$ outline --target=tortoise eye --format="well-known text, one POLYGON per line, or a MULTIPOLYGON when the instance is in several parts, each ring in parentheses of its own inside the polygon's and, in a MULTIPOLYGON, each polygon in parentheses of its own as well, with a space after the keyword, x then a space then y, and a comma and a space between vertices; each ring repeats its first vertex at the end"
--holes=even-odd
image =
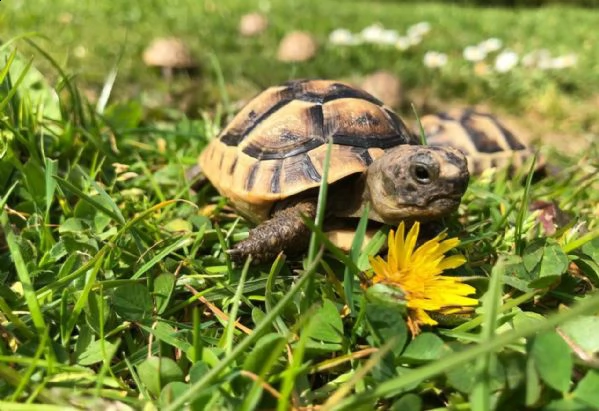
POLYGON ((430 153, 419 153, 412 158, 410 169, 410 175, 415 181, 421 184, 429 184, 436 180, 439 175, 439 165, 431 155, 430 153))
POLYGON ((439 173, 438 168, 433 164, 429 164, 420 162, 416 162, 410 167, 410 171, 412 178, 421 184, 428 184, 432 182, 437 178, 439 173))
POLYGON ((412 173, 414 178, 419 182, 425 184, 427 184, 431 182, 431 176, 429 170, 427 166, 422 164, 416 164, 413 168, 412 173))

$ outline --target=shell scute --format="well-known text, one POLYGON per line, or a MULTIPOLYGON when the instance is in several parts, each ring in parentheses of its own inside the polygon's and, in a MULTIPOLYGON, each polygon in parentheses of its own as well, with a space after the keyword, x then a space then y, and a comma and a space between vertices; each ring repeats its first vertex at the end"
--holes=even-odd
POLYGON ((392 120, 381 105, 365 104, 363 100, 353 99, 342 99, 329 102, 322 106, 325 120, 324 129, 325 136, 331 136, 335 144, 366 148, 373 147, 387 148, 410 143, 408 131, 402 129, 403 124, 392 120))
POLYGON ((311 103, 296 100, 287 104, 278 110, 276 116, 272 116, 267 120, 256 126, 252 131, 239 145, 239 149, 246 154, 258 159, 281 159, 304 153, 324 143, 323 127, 323 120, 321 106, 316 106, 311 103))

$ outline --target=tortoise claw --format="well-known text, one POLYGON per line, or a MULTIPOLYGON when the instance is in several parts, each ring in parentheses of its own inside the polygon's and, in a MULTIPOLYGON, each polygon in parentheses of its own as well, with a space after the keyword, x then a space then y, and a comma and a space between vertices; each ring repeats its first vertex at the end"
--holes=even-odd
POLYGON ((256 264, 261 262, 252 255, 248 254, 237 248, 231 248, 233 249, 228 249, 224 251, 229 255, 229 256, 232 262, 236 263, 237 264, 244 264, 247 259, 251 257, 251 264, 256 264))
POLYGON ((229 256, 231 260, 237 263, 242 261, 243 260, 243 256, 241 251, 239 249, 231 248, 233 249, 228 249, 224 251, 229 255, 229 256))

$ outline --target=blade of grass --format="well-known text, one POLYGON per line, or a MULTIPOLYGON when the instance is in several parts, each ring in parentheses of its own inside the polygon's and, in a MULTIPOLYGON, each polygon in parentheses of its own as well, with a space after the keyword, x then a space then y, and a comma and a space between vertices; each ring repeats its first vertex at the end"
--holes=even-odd
MULTIPOLYGON (((240 408, 240 411, 250 411, 255 410, 263 389, 263 385, 261 382, 267 381, 267 376, 269 372, 277 363, 289 337, 285 338, 281 338, 279 342, 272 348, 270 354, 262 363, 260 371, 258 375, 259 379, 254 381, 240 408)), ((294 332, 297 332, 298 328, 303 326, 306 320, 300 317, 300 321, 297 322, 294 327, 294 332)), ((277 392, 275 397, 278 399, 281 394, 277 392)), ((289 333, 284 335, 289 336, 289 333)))
POLYGON ((61 177, 55 175, 54 177, 58 182, 60 187, 66 190, 71 192, 81 199, 86 202, 99 211, 105 214, 121 224, 125 224, 124 217, 119 213, 115 213, 114 211, 107 208, 86 194, 73 184, 65 179, 61 177))
POLYGON ((191 401, 201 392, 202 388, 208 387, 213 380, 258 339, 262 334, 266 330, 272 325, 272 321, 276 318, 299 291, 303 288, 306 283, 315 273, 322 255, 322 251, 315 258, 312 263, 299 279, 289 290, 271 311, 269 311, 259 324, 255 328, 253 333, 243 338, 233 349, 230 354, 224 357, 220 362, 201 378, 197 381, 189 386, 188 390, 184 392, 168 406, 164 408, 164 411, 174 411, 180 409, 186 402, 191 401))
POLYGON ((4 195, 5 196, 0 196, 0 210, 3 210, 8 200, 14 189, 15 189, 19 182, 18 181, 14 183, 13 184, 9 189, 8 189, 4 195))
POLYGON ((85 119, 85 115, 83 109, 84 105, 83 104, 78 90, 63 70, 60 64, 58 64, 54 58, 41 47, 37 45, 34 41, 25 37, 25 41, 44 57, 57 71, 59 74, 62 82, 66 84, 72 99, 72 104, 75 108, 74 112, 76 115, 74 119, 76 124, 81 124, 84 130, 86 128, 85 119))
MULTIPOLYGON (((323 172, 317 200, 316 216, 315 217, 314 226, 322 230, 322 228, 326 207, 328 183, 328 175, 332 145, 332 139, 329 139, 323 167, 323 172)), ((314 289, 314 280, 312 278, 307 281, 304 296, 300 303, 301 312, 306 312, 313 303, 314 289)), ((311 265, 317 252, 319 247, 318 237, 313 230, 311 234, 308 250, 307 259, 304 264, 304 267, 311 265)), ((281 405, 281 400, 277 403, 281 405)))
MULTIPOLYGON (((350 258, 355 263, 353 267, 357 268, 359 258, 360 258, 362 246, 364 241, 368 223, 369 205, 367 204, 364 209, 355 232, 350 251, 350 258)), ((346 302, 352 316, 355 315, 354 300, 353 301, 354 284, 354 280, 359 271, 354 269, 349 265, 345 265, 344 272, 344 278, 343 282, 344 286, 344 294, 346 302)))
POLYGON ((86 278, 83 289, 79 295, 76 302, 69 315, 62 334, 62 343, 66 348, 69 344, 71 335, 77 323, 79 316, 88 302, 89 293, 96 283, 97 275, 104 261, 104 258, 98 258, 90 273, 86 278))
POLYGON ((349 381, 345 383, 335 391, 323 405, 322 409, 331 409, 345 397, 347 396, 354 386, 360 382, 382 359, 386 354, 390 352, 396 342, 396 338, 392 338, 378 349, 357 372, 353 374, 349 381))
MULTIPOLYGON (((285 257, 283 253, 280 253, 275 260, 272 265, 268 276, 267 281, 265 288, 265 307, 267 311, 272 311, 274 307, 273 288, 275 280, 279 274, 284 265, 285 261, 285 257)), ((273 319, 273 325, 277 330, 281 334, 286 335, 290 332, 284 321, 278 316, 273 319)))
POLYGON ((0 297, 0 311, 5 315, 8 322, 18 330, 24 337, 28 339, 32 339, 35 337, 35 333, 29 329, 25 323, 14 313, 12 309, 6 302, 4 298, 0 297))
POLYGON ((144 264, 132 275, 131 279, 134 280, 139 278, 150 269, 155 265, 163 260, 167 256, 176 250, 184 247, 192 243, 192 239, 188 236, 184 236, 184 237, 167 247, 162 250, 152 258, 144 264))
POLYGON ((227 114, 230 114, 231 107, 230 101, 225 82, 221 66, 219 61, 217 55, 213 53, 209 53, 209 59, 213 69, 216 76, 219 93, 227 114))
POLYGON ((223 252, 227 269, 227 273, 229 274, 229 278, 233 271, 233 267, 231 259, 229 255, 225 250, 227 250, 228 246, 224 236, 223 235, 219 224, 215 224, 214 227, 215 232, 219 243, 221 248, 221 252, 223 252))
POLYGON ((231 308, 228 315, 229 319, 226 326, 222 340, 224 347, 225 354, 228 355, 231 353, 233 345, 233 340, 235 328, 235 324, 237 320, 237 315, 242 296, 247 275, 251 262, 251 256, 248 256, 243 267, 236 291, 231 302, 231 308))
POLYGON ((415 106, 414 103, 411 103, 411 107, 414 114, 416 118, 419 129, 419 133, 420 141, 422 145, 427 145, 426 135, 415 106))
POLYGON ((46 201, 45 220, 47 225, 49 222, 49 215, 52 203, 53 203, 54 195, 56 187, 56 182, 53 177, 57 173, 58 169, 58 161, 50 159, 46 157, 45 160, 45 187, 46 201))
POLYGON ((315 323, 311 320, 315 317, 308 315, 303 315, 302 317, 305 322, 299 335, 299 339, 295 343, 291 355, 291 361, 283 372, 280 373, 283 377, 281 385, 280 394, 279 398, 277 400, 277 411, 286 411, 289 407, 289 398, 296 387, 296 382, 299 375, 303 372, 307 370, 303 364, 306 348, 309 338, 312 333, 312 328, 315 323))
POLYGON ((37 347, 32 359, 33 360, 25 370, 21 370, 19 373, 21 377, 19 384, 16 386, 15 390, 11 396, 10 400, 15 401, 21 397, 22 393, 24 393, 27 387, 31 381, 31 377, 36 370, 37 372, 37 364, 46 349, 46 346, 48 342, 48 334, 49 333, 45 332, 41 335, 41 339, 37 347))
POLYGON ((156 180, 155 175, 149 168, 147 164, 138 156, 138 163, 141 167, 144 174, 148 179, 149 183, 153 190, 159 201, 165 201, 166 197, 163 192, 160 186, 156 180))
POLYGON ((102 365, 98 373, 95 384, 94 390, 94 394, 96 398, 100 398, 101 391, 103 384, 104 377, 108 374, 110 374, 114 380, 118 381, 119 380, 112 371, 111 365, 114 357, 117 353, 121 344, 121 339, 117 338, 114 342, 115 349, 110 353, 107 351, 105 343, 106 342, 105 338, 100 340, 100 348, 102 356, 102 365))
POLYGON ((45 251, 50 249, 55 243, 55 241, 50 229, 51 222, 50 213, 52 204, 55 196, 56 186, 56 182, 53 177, 58 171, 58 161, 47 158, 43 152, 42 154, 45 166, 44 168, 45 180, 45 194, 46 208, 44 214, 44 224, 40 227, 41 249, 45 251))
POLYGON ((359 269, 351 259, 349 256, 348 256, 327 238, 323 231, 319 228, 311 221, 308 219, 303 219, 304 223, 313 233, 317 238, 320 243, 340 261, 344 264, 351 267, 352 270, 359 272, 359 269))
MULTIPOLYGON (((509 300, 499 308, 499 312, 502 313, 510 311, 511 309, 532 299, 536 295, 543 292, 542 290, 534 290, 525 293, 515 298, 509 300)), ((452 329, 452 331, 459 332, 465 332, 473 329, 477 327, 482 324, 486 317, 483 314, 458 326, 452 329)))
MULTIPOLYGON (((332 146, 332 139, 329 139, 327 145, 327 149, 324 161, 320 187, 319 190, 316 214, 314 225, 322 231, 322 226, 326 209, 328 185, 328 176, 332 146)), ((319 243, 317 236, 312 232, 308 252, 308 265, 311 265, 318 251, 319 243)))
POLYGON ((10 75, 7 75, 6 78, 8 84, 6 97, 0 102, 0 112, 4 112, 7 105, 11 102, 13 98, 18 92, 18 88, 25 78, 30 67, 31 67, 32 61, 31 59, 26 65, 13 85, 10 79, 10 75))
POLYGON ((103 188, 91 177, 89 181, 90 184, 98 194, 100 198, 104 200, 111 207, 111 211, 117 216, 117 221, 123 225, 126 221, 119 207, 103 188))
POLYGON ((124 47, 121 47, 121 52, 120 52, 116 62, 109 72, 105 80, 101 91, 97 101, 95 110, 99 114, 103 114, 109 99, 117 77, 118 73, 118 65, 124 49, 124 47))
POLYGON ((337 405, 334 410, 344 410, 353 408, 366 401, 371 401, 399 394, 406 388, 425 380, 450 370, 458 365, 472 361, 481 355, 496 351, 502 347, 515 342, 519 339, 529 337, 550 330, 556 326, 584 315, 589 315, 599 311, 599 294, 595 294, 574 305, 571 309, 562 311, 549 317, 544 321, 534 322, 529 326, 499 334, 492 340, 455 353, 442 359, 423 366, 399 377, 381 383, 370 391, 356 395, 337 405))
POLYGON ((125 356, 124 361, 129 372, 135 384, 139 390, 139 395, 146 400, 150 401, 152 397, 150 393, 148 392, 146 387, 144 383, 140 379, 138 374, 134 366, 129 357, 125 356))
POLYGON ((521 256, 525 246, 525 245, 522 239, 522 234, 524 219, 529 207, 530 189, 534 172, 534 168, 536 164, 537 160, 536 153, 532 160, 530 168, 528 173, 520 206, 516 221, 515 232, 515 241, 516 253, 521 256))
POLYGON ((202 338, 201 327, 200 313, 198 308, 194 306, 192 313, 192 325, 193 323, 192 332, 192 336, 193 354, 191 357, 191 361, 195 363, 202 360, 204 346, 202 338))
MULTIPOLYGON (((16 57, 17 53, 16 49, 12 49, 14 50, 9 54, 4 63, 4 67, 0 71, 0 82, 4 83, 4 81, 7 77, 9 73, 10 68, 12 65, 16 57)), ((9 99, 8 95, 5 99, 9 99)))
MULTIPOLYGON (((501 304, 502 287, 503 281, 501 271, 497 266, 502 262, 498 262, 492 270, 490 283, 483 306, 485 319, 482 328, 480 341, 483 343, 491 341, 495 336, 495 332, 497 325, 497 321, 501 304)), ((470 401, 473 411, 489 411, 491 408, 491 378, 490 371, 491 363, 494 358, 494 353, 490 351, 478 357, 475 368, 477 376, 473 391, 470 397, 470 401)))
POLYGON ((599 229, 586 233, 586 234, 562 246, 562 250, 567 254, 575 250, 576 249, 581 247, 587 243, 599 237, 599 229))
POLYGON ((26 303, 34 325, 39 336, 47 331, 47 326, 44 319, 31 278, 29 271, 25 262, 16 238, 9 221, 6 211, 2 210, 0 216, 0 225, 4 233, 6 240, 19 280, 22 285, 26 303))

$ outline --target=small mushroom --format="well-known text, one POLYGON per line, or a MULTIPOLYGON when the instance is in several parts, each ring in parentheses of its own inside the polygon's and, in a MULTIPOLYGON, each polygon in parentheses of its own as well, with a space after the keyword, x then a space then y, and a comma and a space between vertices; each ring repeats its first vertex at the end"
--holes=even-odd
POLYGON ((315 40, 309 33, 301 31, 295 31, 286 35, 281 41, 278 50, 277 56, 278 60, 285 62, 301 62, 313 58, 317 50, 317 45, 315 40))
POLYGON ((256 36, 262 33, 267 29, 268 25, 268 20, 265 15, 260 13, 254 12, 242 16, 239 23, 239 34, 245 37, 249 37, 256 36))
POLYGON ((175 72, 179 70, 188 72, 197 67, 197 65, 192 56, 190 51, 184 42, 180 39, 173 37, 166 38, 157 38, 143 51, 143 60, 146 65, 160 68, 164 77, 169 81, 175 72))
POLYGON ((382 101, 387 105, 391 107, 399 107, 402 102, 402 87, 399 78, 393 74, 387 71, 381 70, 367 76, 363 81, 361 87, 368 92, 382 101))

